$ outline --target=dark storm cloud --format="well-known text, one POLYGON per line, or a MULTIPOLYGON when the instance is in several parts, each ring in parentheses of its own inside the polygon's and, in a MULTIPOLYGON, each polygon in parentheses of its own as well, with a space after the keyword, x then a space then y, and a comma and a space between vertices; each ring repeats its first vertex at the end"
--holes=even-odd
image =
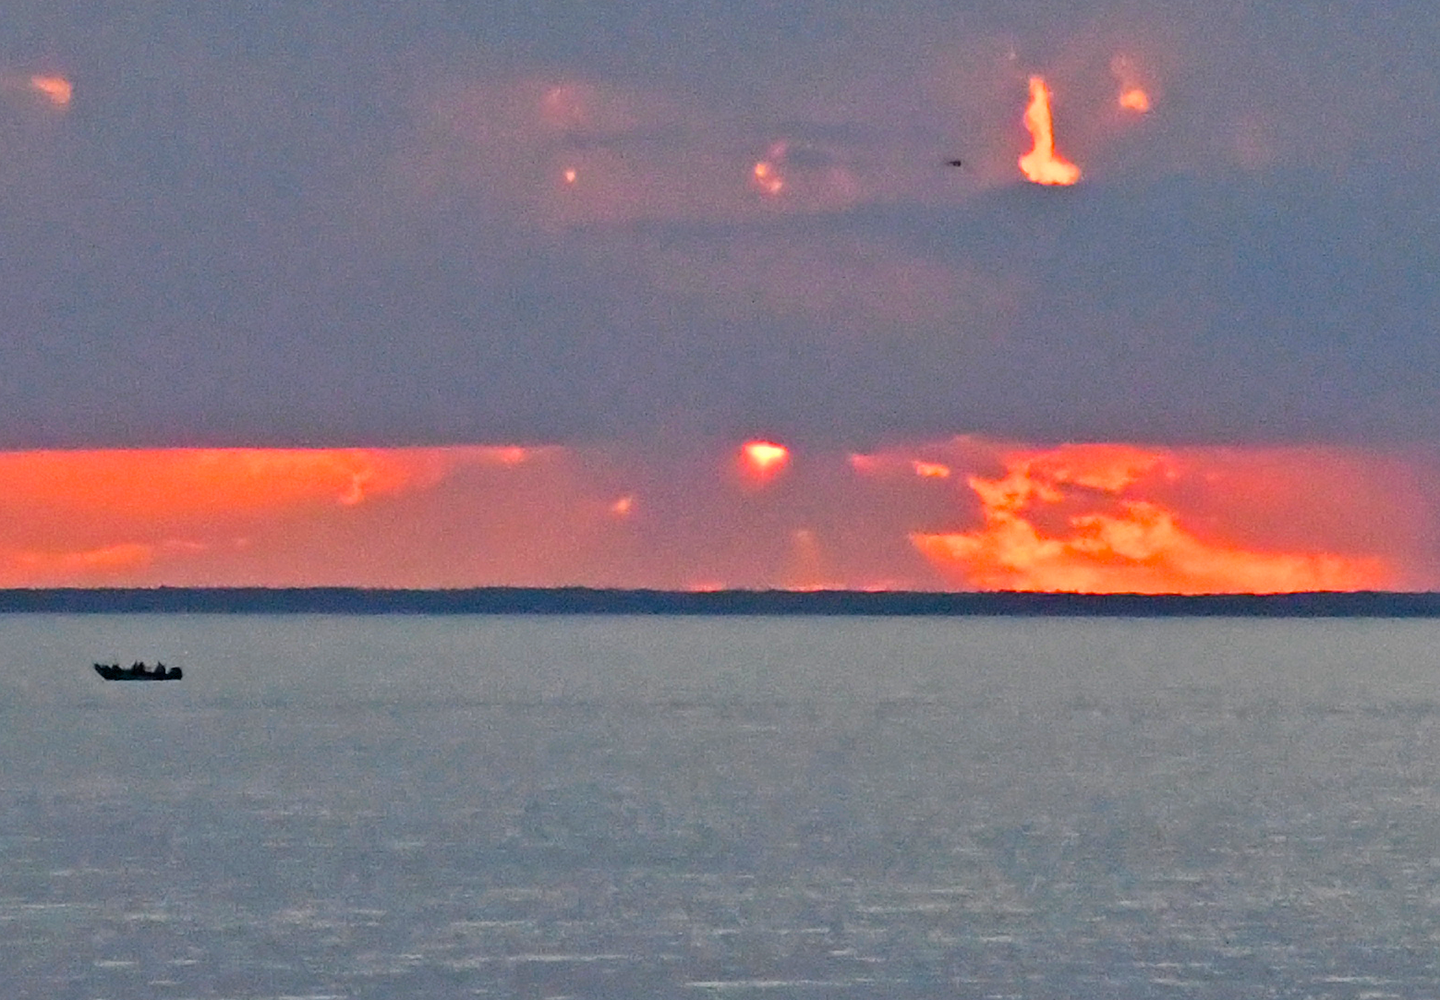
POLYGON ((15 4, 0 54, 10 85, 0 106, 0 445, 411 443, 767 433, 843 444, 968 431, 1044 439, 1425 440, 1436 420, 1437 235, 1425 199, 1437 179, 1427 124, 1440 109, 1433 11, 1340 4, 1309 14, 1285 4, 939 4, 624 3, 539 11, 527 4, 247 5, 243 12, 158 4, 124 16, 99 4, 15 4), (1080 188, 1055 192, 1017 183, 1025 77, 1043 71, 1055 85, 1058 144, 1087 171, 1080 188), (1126 55, 1157 93, 1157 110, 1138 121, 1113 109, 1115 56, 1126 55), (62 72, 76 83, 72 107, 45 108, 22 88, 34 72, 62 72), (771 157, 788 186, 771 200, 749 185, 752 165, 771 157))

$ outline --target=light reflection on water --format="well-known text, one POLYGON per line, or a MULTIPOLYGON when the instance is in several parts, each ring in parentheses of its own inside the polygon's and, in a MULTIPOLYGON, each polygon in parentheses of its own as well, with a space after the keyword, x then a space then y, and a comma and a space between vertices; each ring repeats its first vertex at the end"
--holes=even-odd
POLYGON ((1432 770, 1440 740, 1440 622, 79 616, 19 616, 0 618, 0 955, 10 997, 571 997, 1410 997, 1433 988, 1440 926, 1440 803, 1432 770), (180 684, 105 684, 89 663, 158 657, 187 671, 180 684))

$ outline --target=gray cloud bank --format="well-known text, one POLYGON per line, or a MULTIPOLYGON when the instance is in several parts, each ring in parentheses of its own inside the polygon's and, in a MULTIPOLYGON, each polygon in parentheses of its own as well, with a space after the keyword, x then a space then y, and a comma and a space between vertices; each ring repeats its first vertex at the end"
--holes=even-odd
POLYGON ((1433 58, 1440 22, 1429 6, 1336 4, 1317 14, 1286 4, 940 4, 912 0, 894 5, 717 3, 591 4, 537 14, 530 5, 256 4, 228 14, 158 3, 126 16, 85 3, 15 4, 0 64, 0 446, 440 443, 763 434, 848 446, 965 432, 1051 440, 1422 442, 1438 420, 1436 171, 1429 136, 1440 98, 1433 58), (1018 181, 1026 76, 1035 71, 1053 82, 1058 144, 1087 171, 1076 189, 1040 189, 1018 181), (1118 56, 1157 97, 1151 114, 1128 120, 1113 106, 1118 56), (24 85, 38 72, 62 72, 76 84, 70 108, 44 107, 24 85), (756 161, 773 162, 786 186, 770 197, 750 182, 756 161))

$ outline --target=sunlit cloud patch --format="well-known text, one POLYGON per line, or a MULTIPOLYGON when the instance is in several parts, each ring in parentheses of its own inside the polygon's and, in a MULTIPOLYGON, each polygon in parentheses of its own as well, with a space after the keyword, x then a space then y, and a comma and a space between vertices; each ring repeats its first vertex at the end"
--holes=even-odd
POLYGON ((1136 60, 1126 55, 1116 55, 1111 62, 1111 71, 1118 88, 1117 104, 1122 110, 1141 115, 1150 113, 1154 107, 1154 100, 1151 92, 1153 88, 1145 79, 1136 60))
POLYGON ((545 454, 544 450, 510 446, 489 447, 296 449, 260 448, 0 452, 0 510, 26 504, 48 504, 79 514, 97 513, 182 518, 256 510, 282 510, 310 504, 358 505, 371 498, 434 485, 456 468, 468 466, 514 467, 545 454))
POLYGON ((70 108, 75 98, 75 84, 69 77, 56 73, 29 73, 0 69, 0 94, 9 99, 8 103, 27 106, 32 109, 40 108, 56 112, 63 112, 70 108))
POLYGON ((1051 109, 1050 91, 1043 77, 1033 75, 1029 80, 1030 99, 1024 115, 1024 124, 1032 139, 1032 149, 1019 159, 1019 167, 1026 178, 1034 184, 1064 186, 1076 184, 1081 176, 1081 169, 1057 152, 1051 109))
POLYGON ((286 548, 298 557, 293 567, 277 574, 293 583, 324 578, 344 551, 354 551, 354 538, 336 538, 359 527, 369 530, 393 513, 395 503, 428 495, 448 481, 513 476, 513 470, 547 464, 561 449, 489 446, 393 449, 169 449, 0 452, 0 586, 73 584, 248 581, 257 584, 284 564, 286 548), (339 552, 324 552, 326 538, 339 552))
MULTIPOLYGON (((963 532, 916 532, 914 545, 958 585, 988 590, 1160 593, 1276 592, 1377 589, 1398 586, 1402 575, 1394 561, 1378 554, 1336 548, 1334 539, 1315 537, 1304 547, 1236 541, 1252 512, 1240 506, 1216 511, 1213 496, 1206 505, 1191 482, 1236 469, 1226 455, 1197 450, 1147 449, 1121 445, 1090 445, 1007 452, 999 476, 970 475, 968 485, 979 501, 981 526, 963 532)), ((1306 466, 1311 478, 1345 476, 1351 464, 1344 455, 1281 453, 1280 460, 1306 466)), ((1296 477, 1288 477, 1300 490, 1287 498, 1293 518, 1314 518, 1314 499, 1296 477)))
POLYGON ((56 107, 67 107, 73 99, 74 87, 70 80, 62 76, 54 75, 34 75, 29 78, 29 86, 32 91, 56 107))

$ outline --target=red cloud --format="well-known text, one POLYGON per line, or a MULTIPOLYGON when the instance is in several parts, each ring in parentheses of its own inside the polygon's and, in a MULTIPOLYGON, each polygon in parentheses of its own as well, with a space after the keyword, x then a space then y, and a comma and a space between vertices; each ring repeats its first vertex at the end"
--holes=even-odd
POLYGON ((0 551, 0 585, 14 587, 73 584, 104 585, 144 570, 153 563, 155 552, 153 546, 135 542, 124 542, 86 550, 22 550, 0 551))
MULTIPOLYGON (((1070 445, 1044 451, 1014 451, 1003 456, 1004 474, 996 478, 969 476, 968 483, 980 501, 983 524, 973 531, 911 534, 914 545, 951 580, 964 586, 987 590, 1184 593, 1384 589, 1398 584, 1400 572, 1389 560, 1368 552, 1335 551, 1329 539, 1315 538, 1308 547, 1279 549, 1235 541, 1236 525, 1227 523, 1225 512, 1180 503, 1188 492, 1194 500, 1193 478, 1202 481, 1222 471, 1234 475, 1235 466, 1213 450, 1172 451, 1120 445, 1070 445)), ((1290 463, 1306 458, 1313 478, 1345 471, 1337 455, 1289 452, 1290 463)), ((1304 518, 1314 498, 1299 489, 1287 498, 1292 518, 1304 518)), ((1228 522, 1247 520, 1247 510, 1233 507, 1228 511, 1228 522)))
POLYGON ((362 586, 589 585, 664 588, 722 581, 729 586, 1188 592, 1425 587, 1435 585, 1430 496, 1414 460, 1336 449, 1166 449, 1104 443, 1035 449, 961 437, 854 456, 807 447, 801 461, 778 444, 729 442, 692 449, 463 447, 396 449, 250 449, 0 453, 0 586, 353 584, 362 586))
POLYGON ((279 510, 313 503, 357 505, 369 498, 433 486, 457 469, 471 465, 514 466, 536 456, 542 450, 513 447, 466 447, 458 448, 366 449, 185 449, 0 452, 0 507, 41 504, 81 512, 93 511, 135 516, 146 519, 253 510, 279 510))

